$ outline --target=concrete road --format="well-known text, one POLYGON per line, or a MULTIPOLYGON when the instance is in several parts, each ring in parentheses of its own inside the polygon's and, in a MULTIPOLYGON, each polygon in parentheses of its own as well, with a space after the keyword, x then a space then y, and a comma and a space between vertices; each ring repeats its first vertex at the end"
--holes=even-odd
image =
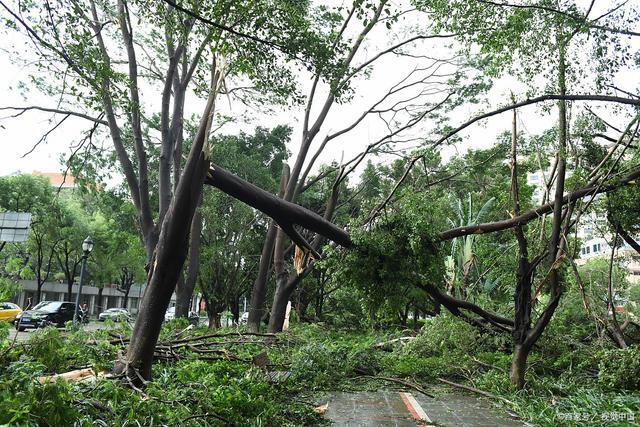
POLYGON ((348 393, 342 392, 332 393, 325 398, 328 405, 325 417, 338 426, 357 427, 391 426, 398 427, 429 427, 433 426, 468 427, 521 427, 525 424, 510 417, 505 413, 497 410, 488 402, 474 397, 465 395, 449 394, 430 398, 421 394, 407 391, 403 392, 393 391, 379 391, 377 392, 364 392, 348 393))

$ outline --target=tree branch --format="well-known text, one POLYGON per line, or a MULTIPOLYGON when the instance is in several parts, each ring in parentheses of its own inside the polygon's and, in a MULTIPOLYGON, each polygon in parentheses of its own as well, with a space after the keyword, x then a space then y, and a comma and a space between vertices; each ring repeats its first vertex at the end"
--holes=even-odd
POLYGON ((284 230, 292 223, 322 235, 331 240, 345 247, 351 247, 352 243, 348 233, 339 227, 326 220, 317 214, 300 206, 277 197, 238 177, 221 167, 213 164, 204 182, 212 186, 262 212, 275 220, 284 230))

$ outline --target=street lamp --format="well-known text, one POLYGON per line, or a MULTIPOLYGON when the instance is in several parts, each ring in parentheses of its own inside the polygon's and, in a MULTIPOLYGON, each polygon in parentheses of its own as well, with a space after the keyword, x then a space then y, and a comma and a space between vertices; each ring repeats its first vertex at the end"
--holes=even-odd
POLYGON ((79 288, 76 296, 76 300, 74 312, 74 325, 78 323, 78 312, 80 301, 81 294, 86 270, 86 261, 89 255, 93 248, 94 243, 89 236, 82 242, 82 249, 83 251, 81 267, 79 288))

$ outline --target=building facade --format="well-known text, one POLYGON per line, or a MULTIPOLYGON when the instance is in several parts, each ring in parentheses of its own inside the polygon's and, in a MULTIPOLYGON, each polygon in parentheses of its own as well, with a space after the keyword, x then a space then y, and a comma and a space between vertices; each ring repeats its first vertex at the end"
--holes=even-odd
MULTIPOLYGON (((116 285, 106 285, 100 293, 100 288, 93 286, 83 286, 80 303, 87 304, 90 315, 96 315, 109 308, 124 308, 128 309, 132 314, 137 314, 139 303, 144 292, 145 287, 141 285, 132 285, 125 308, 124 302, 124 294, 117 290, 116 285)), ((40 301, 67 301, 67 283, 45 282, 42 287, 40 301)), ((14 302, 24 309, 33 305, 37 291, 37 282, 32 280, 20 280, 21 292, 14 298, 14 302)), ((74 284, 72 289, 71 302, 75 302, 78 285, 74 284)), ((170 306, 175 306, 175 293, 171 300, 170 306)))

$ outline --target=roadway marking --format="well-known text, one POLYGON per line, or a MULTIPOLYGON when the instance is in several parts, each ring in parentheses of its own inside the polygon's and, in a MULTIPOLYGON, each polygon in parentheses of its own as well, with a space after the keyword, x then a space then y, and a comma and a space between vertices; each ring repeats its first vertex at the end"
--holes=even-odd
POLYGON ((414 397, 409 393, 403 392, 399 392, 400 396, 405 405, 413 417, 418 423, 417 424, 418 427, 425 427, 424 422, 431 424, 432 422, 424 410, 414 397))

